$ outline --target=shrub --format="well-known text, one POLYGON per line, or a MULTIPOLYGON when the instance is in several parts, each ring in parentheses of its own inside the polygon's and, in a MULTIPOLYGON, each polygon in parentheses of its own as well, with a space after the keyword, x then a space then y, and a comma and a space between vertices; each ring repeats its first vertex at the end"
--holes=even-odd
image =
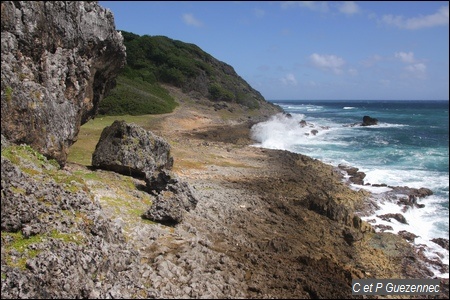
POLYGON ((235 98, 233 93, 230 91, 224 88, 220 85, 216 83, 215 83, 210 86, 208 92, 209 90, 210 99, 214 101, 231 101, 235 98))

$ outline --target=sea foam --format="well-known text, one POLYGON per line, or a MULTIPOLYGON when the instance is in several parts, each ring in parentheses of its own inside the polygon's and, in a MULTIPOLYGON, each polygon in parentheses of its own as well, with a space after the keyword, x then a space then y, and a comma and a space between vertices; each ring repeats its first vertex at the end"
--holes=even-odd
MULTIPOLYGON (((449 252, 430 240, 436 238, 448 238, 449 231, 448 210, 449 189, 448 156, 448 128, 443 128, 441 124, 449 123, 440 121, 442 110, 429 112, 422 107, 416 109, 410 104, 394 103, 391 110, 388 103, 354 103, 350 106, 336 104, 329 102, 318 104, 289 102, 281 105, 287 114, 279 114, 266 121, 253 126, 251 132, 252 138, 258 142, 254 146, 284 150, 304 154, 335 166, 342 164, 356 167, 366 174, 364 183, 377 184, 384 183, 388 186, 380 187, 369 185, 360 186, 352 185, 354 189, 365 189, 370 191, 377 202, 378 208, 373 215, 362 217, 366 220, 375 220, 374 225, 389 225, 393 228, 390 232, 397 233, 403 229, 418 236, 412 244, 425 250, 424 254, 432 261, 439 257, 443 264, 449 265, 449 252), (429 187, 435 194, 419 200, 419 204, 424 204, 424 208, 415 208, 405 211, 392 199, 384 199, 384 194, 389 191, 389 186, 406 186, 413 188, 429 187), (409 223, 404 225, 394 220, 386 221, 376 216, 389 213, 402 213, 409 223), (360 127, 357 120, 361 120, 362 115, 370 115, 379 119, 379 125, 360 127), (447 143, 442 143, 442 138, 447 139, 447 143), (310 133, 313 129, 318 130, 314 134, 310 133)), ((449 278, 448 272, 441 272, 431 263, 429 269, 438 277, 449 278)))

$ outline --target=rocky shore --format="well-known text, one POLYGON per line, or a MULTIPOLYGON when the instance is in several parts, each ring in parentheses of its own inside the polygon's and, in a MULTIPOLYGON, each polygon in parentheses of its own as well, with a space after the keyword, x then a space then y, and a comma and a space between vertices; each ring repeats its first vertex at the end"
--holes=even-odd
MULTIPOLYGON (((252 123, 238 118, 225 120, 212 108, 183 101, 182 94, 177 93, 181 106, 172 114, 154 117, 147 129, 168 140, 174 160, 174 173, 190 185, 198 202, 196 208, 184 214, 183 221, 172 227, 150 222, 140 217, 155 198, 145 191, 143 180, 109 171, 97 170, 69 162, 63 171, 68 177, 82 174, 81 191, 61 191, 79 196, 86 192, 90 203, 88 211, 82 204, 67 203, 65 210, 83 211, 85 218, 73 218, 54 209, 47 203, 42 209, 32 206, 39 221, 22 229, 23 234, 38 235, 53 229, 71 236, 80 236, 82 244, 49 237, 34 246, 42 251, 34 257, 8 247, 12 238, 2 234, 2 274, 2 298, 80 297, 105 298, 315 298, 352 298, 351 280, 357 278, 429 278, 430 273, 413 248, 404 238, 390 233, 375 233, 369 224, 361 221, 355 212, 369 196, 368 192, 351 190, 342 180, 342 173, 333 167, 299 154, 253 147, 248 134, 252 123), (19 261, 27 256, 24 269, 11 267, 7 260, 19 261), (79 267, 83 272, 74 272, 79 267)), ((26 190, 28 200, 41 197, 34 190, 20 184, 21 180, 14 180, 7 162, 2 159, 2 193, 19 195, 21 189, 26 190)), ((443 280, 442 299, 448 296, 448 281, 443 280)), ((8 204, 2 201, 2 213, 7 213, 8 204)))
MULTIPOLYGON (((250 135, 250 127, 281 110, 269 104, 253 110, 236 103, 217 102, 214 106, 207 98, 189 96, 174 87, 166 87, 180 105, 172 114, 140 117, 140 126, 112 121, 112 132, 101 133, 103 127, 90 137, 80 126, 95 116, 98 103, 110 87, 124 58, 124 49, 113 25, 112 16, 93 2, 5 2, 2 7, 2 68, 1 209, 1 298, 59 299, 64 298, 251 298, 362 298, 351 294, 352 279, 373 278, 432 278, 422 255, 408 241, 411 237, 376 231, 358 214, 369 206, 370 192, 352 190, 344 181, 342 170, 300 154, 254 147, 250 135), (83 149, 94 158, 91 164, 81 164, 66 158, 77 142, 92 146, 83 149), (89 20, 78 31, 76 24, 66 32, 57 29, 67 27, 64 22, 66 10, 74 11, 73 20, 89 20), (38 29, 48 34, 49 45, 30 47, 38 29), (101 136, 111 142, 98 147, 108 149, 111 158, 95 155, 95 147, 101 136), (133 152, 130 156, 122 155, 122 148, 114 148, 122 142, 133 152), (67 79, 63 84, 53 84, 61 76, 67 79), (147 149, 156 149, 157 157, 150 156, 147 149), (63 32, 74 39, 59 40, 63 32), (143 131, 144 141, 134 135, 143 131), (115 65, 109 57, 118 56, 115 65), (83 65, 75 66, 73 61, 81 61, 83 65), (52 72, 54 67, 66 73, 52 72), (41 14, 46 10, 56 13, 41 14)), ((437 298, 448 299, 448 279, 441 280, 441 293, 437 298)), ((448 241, 442 240, 440 244, 448 247, 448 241)))

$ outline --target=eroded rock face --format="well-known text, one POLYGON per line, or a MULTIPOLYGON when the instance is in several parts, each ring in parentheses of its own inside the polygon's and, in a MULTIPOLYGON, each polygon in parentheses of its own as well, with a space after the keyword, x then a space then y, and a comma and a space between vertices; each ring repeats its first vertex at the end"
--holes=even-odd
POLYGON ((170 154, 170 145, 163 139, 137 125, 132 123, 128 124, 124 121, 115 121, 112 125, 105 128, 102 133, 92 157, 92 165, 95 167, 120 173, 125 175, 141 177, 145 177, 163 169, 171 169, 173 165, 173 159, 170 154))
POLYGON ((80 126, 95 115, 100 101, 114 85, 117 74, 124 65, 126 55, 121 34, 116 31, 112 12, 101 7, 95 2, 61 1, 1 1, 1 122, 2 134, 12 142, 28 144, 49 158, 54 158, 63 166, 66 161, 68 148, 76 141, 80 126))
POLYGON ((135 298, 143 286, 142 273, 152 271, 149 266, 141 264, 140 256, 126 240, 122 232, 122 228, 108 218, 93 194, 80 184, 58 182, 60 178, 71 175, 62 171, 58 173, 59 168, 45 160, 30 160, 31 155, 20 157, 13 155, 15 163, 2 154, 1 161, 1 229, 2 233, 1 254, 1 262, 2 276, 1 293, 3 299, 20 298, 24 299, 73 298, 135 298))

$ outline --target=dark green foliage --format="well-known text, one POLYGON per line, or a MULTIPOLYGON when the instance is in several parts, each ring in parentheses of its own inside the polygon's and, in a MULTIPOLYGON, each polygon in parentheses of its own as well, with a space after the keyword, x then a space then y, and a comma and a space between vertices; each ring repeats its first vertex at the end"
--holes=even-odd
POLYGON ((216 83, 213 83, 209 88, 210 99, 214 101, 231 101, 235 98, 234 94, 230 91, 224 88, 220 85, 216 83))
POLYGON ((196 91, 213 101, 221 101, 236 102, 250 108, 259 108, 259 101, 263 101, 262 97, 256 96, 253 89, 237 75, 232 67, 215 59, 195 45, 175 40, 162 36, 141 36, 128 32, 122 31, 127 53, 127 65, 122 71, 117 81, 117 85, 105 99, 99 105, 99 114, 117 115, 128 114, 133 115, 166 113, 172 111, 176 106, 176 102, 159 83, 169 84, 183 89, 184 92, 196 91))
POLYGON ((123 75, 119 75, 117 79, 117 85, 104 100, 100 102, 99 109, 99 114, 104 115, 123 115, 127 114, 131 115, 154 114, 158 114, 171 112, 176 107, 176 103, 173 98, 169 95, 168 91, 163 88, 157 83, 151 83, 143 80, 142 78, 136 77, 132 79, 128 78, 123 75))

